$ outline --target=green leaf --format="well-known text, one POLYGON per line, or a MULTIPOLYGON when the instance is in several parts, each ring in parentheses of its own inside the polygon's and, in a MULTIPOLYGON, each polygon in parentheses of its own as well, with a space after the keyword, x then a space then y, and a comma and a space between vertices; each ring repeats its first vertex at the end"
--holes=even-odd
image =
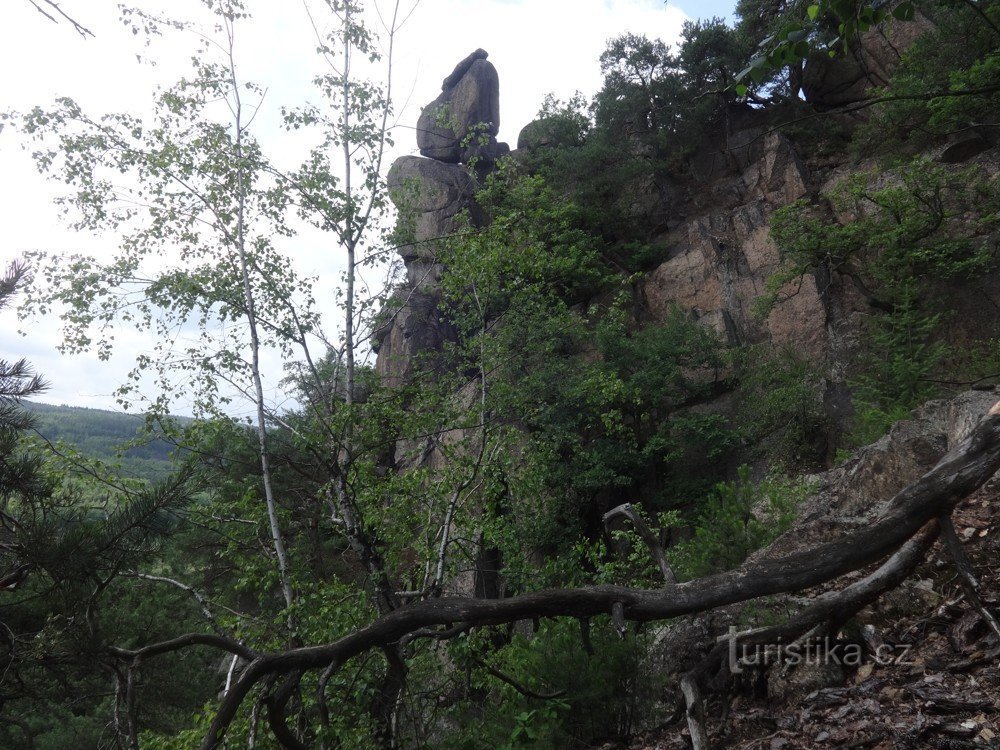
POLYGON ((810 20, 815 21, 818 15, 821 7, 817 4, 813 4, 815 5, 810 5, 807 9, 807 13, 810 20))
POLYGON ((742 97, 746 96, 748 90, 747 86, 741 83, 737 83, 734 88, 736 92, 737 96, 742 97))

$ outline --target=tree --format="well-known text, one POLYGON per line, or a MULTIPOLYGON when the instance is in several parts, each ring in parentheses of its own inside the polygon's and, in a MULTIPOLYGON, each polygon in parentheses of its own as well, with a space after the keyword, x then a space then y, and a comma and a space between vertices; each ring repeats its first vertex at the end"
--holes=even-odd
MULTIPOLYGON (((451 639, 472 628, 543 617, 569 617, 583 619, 609 614, 616 627, 623 628, 627 620, 643 622, 703 611, 716 606, 816 585, 893 555, 873 574, 836 595, 824 598, 785 624, 746 634, 755 643, 795 637, 831 619, 839 621, 903 579, 920 560, 938 533, 937 518, 947 518, 956 502, 988 480, 1000 466, 1000 403, 996 404, 971 434, 921 479, 896 495, 879 521, 834 541, 801 553, 741 566, 733 571, 649 591, 611 586, 548 590, 497 600, 449 597, 419 602, 399 609, 330 644, 272 653, 248 653, 231 644, 218 645, 252 659, 222 702, 200 747, 207 750, 218 746, 244 700, 258 683, 311 670, 336 670, 370 650, 422 638, 451 639)), ((689 721, 697 748, 706 748, 704 721, 700 715, 702 669, 686 676, 684 684, 689 706, 689 721)), ((131 652, 138 662, 185 644, 175 641, 131 652)), ((715 663, 721 653, 717 648, 705 664, 715 663)))
MULTIPOLYGON (((441 241, 442 295, 458 340, 439 355, 452 367, 418 370, 414 384, 386 389, 361 362, 364 320, 375 307, 358 292, 358 270, 376 247, 384 196, 380 176, 392 90, 355 77, 363 60, 378 60, 379 49, 360 2, 329 0, 335 35, 316 40, 330 70, 317 81, 335 106, 288 111, 287 126, 317 132, 318 145, 296 169, 267 160, 250 127, 264 94, 239 78, 236 40, 247 15, 240 2, 207 3, 218 28, 206 33, 192 76, 162 93, 155 123, 120 114, 94 120, 68 99, 20 119, 43 169, 70 183, 81 227, 127 229, 121 254, 110 264, 79 257, 43 266, 56 288, 37 305, 68 304, 69 348, 88 346, 95 327, 99 351, 108 352, 116 324, 144 325, 175 341, 192 331, 197 337, 138 365, 154 369, 165 392, 152 401, 151 419, 164 423, 177 369, 196 382, 201 419, 175 434, 191 455, 188 471, 200 492, 193 502, 184 472, 166 488, 122 489, 123 504, 87 534, 101 543, 61 549, 62 558, 84 561, 75 577, 53 565, 52 583, 73 585, 69 614, 84 624, 64 653, 105 670, 115 684, 113 713, 120 745, 169 747, 263 742, 266 731, 285 747, 387 747, 399 740, 405 685, 412 671, 446 673, 435 644, 450 642, 450 661, 536 701, 554 697, 510 673, 495 652, 511 645, 516 621, 558 618, 563 639, 578 620, 581 643, 591 645, 591 623, 604 642, 627 633, 629 623, 663 619, 815 585, 889 557, 874 573, 778 626, 743 636, 749 640, 794 637, 858 608, 912 570, 936 534, 935 522, 1000 466, 1000 415, 995 407, 970 438, 922 480, 903 491, 873 525, 803 554, 761 561, 680 584, 647 513, 617 501, 664 477, 695 436, 704 459, 717 460, 729 440, 717 418, 683 411, 716 393, 725 363, 714 336, 678 315, 663 330, 638 330, 626 317, 630 276, 618 274, 615 252, 585 210, 537 175, 508 180, 502 171, 480 197, 492 213, 493 225, 441 241), (293 212, 327 233, 332 250, 346 257, 343 338, 335 344, 322 335, 306 281, 294 275, 280 245, 297 227, 293 212), (152 723, 147 699, 158 663, 208 651, 225 655, 221 674, 200 671, 206 709, 184 729, 152 723), (167 633, 113 632, 103 618, 104 591, 126 606, 151 588, 160 592, 155 608, 186 613, 167 633), (300 361, 288 380, 301 408, 281 412, 268 403, 261 352, 269 345, 300 361), (629 564, 649 563, 634 577, 617 578, 597 538, 612 517, 635 524, 629 564), (586 519, 589 536, 565 533, 596 494, 609 512, 586 519), (540 566, 521 562, 535 541, 568 552, 540 566), (226 400, 243 396, 253 412, 246 424, 226 416, 226 400), (155 526, 167 504, 183 500, 182 526, 155 526), (461 596, 455 582, 470 572, 483 596, 461 596), (152 549, 155 528, 169 532, 170 546, 152 549), (160 268, 155 253, 173 253, 173 264, 160 268), (525 540, 531 526, 554 532, 525 540)), ((648 154, 699 114, 686 99, 685 75, 704 85, 728 85, 732 40, 717 23, 698 28, 676 59, 662 44, 634 36, 618 40, 605 59, 609 79, 594 127, 632 123, 638 154, 656 171, 671 148, 648 154)), ((709 664, 684 678, 693 741, 705 746, 700 704, 709 664)), ((754 504, 744 483, 705 515, 707 525, 733 506, 744 515, 754 504)), ((188 31, 194 28, 131 11, 125 18, 139 27, 188 31)), ((744 545, 718 554, 734 563, 763 531, 743 520, 744 545)), ((389 56, 402 13, 385 23, 389 56)), ((566 119, 582 138, 589 128, 576 111, 566 119)), ((75 501, 69 509, 83 515, 93 509, 75 501)), ((655 497, 657 511, 675 497, 655 497)))
MULTIPOLYGON (((186 472, 153 487, 93 474, 84 484, 23 437, 34 426, 34 418, 21 404, 22 399, 40 393, 47 385, 24 360, 12 363, 0 360, 0 628, 3 632, 3 688, 0 692, 0 739, 11 746, 34 747, 36 743, 98 742, 106 719, 97 712, 109 676, 114 684, 113 700, 106 705, 123 737, 136 720, 131 686, 108 655, 87 647, 110 631, 117 637, 136 637, 136 621, 126 615, 117 617, 108 609, 138 605, 125 601, 116 581, 121 573, 152 557, 170 526, 173 514, 190 502, 191 492, 186 472), (91 710, 84 719, 58 707, 68 697, 91 710), (97 485, 102 491, 101 496, 88 495, 84 489, 97 485)), ((28 273, 28 265, 15 261, 0 280, 0 307, 9 304, 28 273)))
MULTIPOLYGON (((318 132, 319 144, 295 170, 268 161, 250 129, 265 92, 238 77, 236 39, 248 15, 242 2, 205 3, 216 24, 215 33, 136 10, 124 10, 124 21, 139 33, 194 32, 199 52, 193 75, 159 94, 156 121, 148 124, 127 113, 93 119, 68 98, 49 111, 38 108, 17 121, 24 134, 43 145, 35 155, 40 169, 75 186, 68 203, 79 212, 78 229, 115 229, 124 233, 121 252, 110 264, 86 257, 36 257, 51 287, 45 297, 35 297, 36 310, 66 304, 66 350, 78 351, 95 343, 102 356, 110 354, 115 326, 124 323, 155 330, 160 336, 155 357, 140 357, 132 378, 118 393, 125 405, 142 396, 137 385, 144 371, 153 370, 161 391, 150 404, 151 418, 164 423, 171 399, 180 393, 177 372, 194 385, 196 411, 225 423, 224 410, 233 398, 246 397, 253 408, 260 484, 245 491, 262 496, 277 582, 283 596, 288 643, 296 643, 298 601, 296 563, 289 550, 288 516, 299 510, 291 498, 277 496, 272 442, 282 430, 294 436, 315 467, 313 491, 328 505, 327 533, 347 540, 369 577, 379 612, 398 607, 401 570, 389 575, 378 537, 381 499, 363 481, 375 470, 371 440, 384 447, 386 434, 371 435, 365 421, 381 402, 358 397, 370 379, 359 372, 360 325, 378 302, 358 299, 358 269, 378 257, 376 246, 385 200, 381 174, 391 103, 391 88, 362 79, 356 69, 379 61, 382 55, 362 2, 331 0, 324 8, 336 25, 330 37, 320 35, 321 21, 312 18, 318 47, 330 70, 315 80, 334 115, 314 106, 285 112, 288 128, 318 132), (333 237, 333 249, 346 255, 343 343, 335 346, 322 334, 307 281, 298 277, 280 253, 280 240, 294 233, 293 211, 333 237), (296 376, 307 414, 292 421, 268 407, 260 354, 267 345, 303 360, 296 376), (328 351, 314 356, 316 343, 328 351)), ((385 17, 386 77, 390 81, 393 37, 405 17, 398 1, 385 17)), ((395 700, 387 693, 378 711, 391 712, 395 700)), ((439 574, 427 582, 432 591, 442 587, 439 574)))

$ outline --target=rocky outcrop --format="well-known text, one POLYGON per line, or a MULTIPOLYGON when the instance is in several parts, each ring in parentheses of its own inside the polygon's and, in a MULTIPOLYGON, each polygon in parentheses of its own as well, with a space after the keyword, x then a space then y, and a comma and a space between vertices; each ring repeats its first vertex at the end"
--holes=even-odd
POLYGON ((489 54, 480 48, 458 64, 455 69, 443 82, 441 94, 423 110, 417 124, 417 142, 421 154, 426 157, 448 163, 468 163, 474 160, 483 160, 491 163, 509 150, 507 146, 496 141, 500 123, 499 100, 499 78, 495 67, 486 59, 489 54))
POLYGON ((810 275, 782 290, 782 300, 763 321, 754 315, 753 302, 765 292, 766 281, 780 266, 780 257, 769 233, 769 222, 774 210, 808 194, 810 175, 789 140, 774 132, 763 139, 757 158, 715 190, 729 201, 689 219, 660 239, 668 248, 667 259, 640 284, 639 292, 651 321, 665 320, 675 306, 683 308, 704 324, 712 328, 735 345, 769 340, 778 345, 793 344, 806 356, 820 360, 826 357, 828 342, 827 313, 817 281, 810 275))
POLYGON ((810 523, 820 518, 856 519, 863 522, 878 515, 895 493, 918 479, 931 469, 945 453, 967 435, 997 401, 1000 392, 994 389, 979 391, 968 391, 950 400, 931 401, 914 412, 911 419, 900 421, 881 439, 857 452, 841 466, 820 475, 817 491, 799 514, 803 524, 810 523))
POLYGON ((459 162, 478 161, 477 167, 488 167, 506 147, 495 140, 499 122, 498 79, 495 68, 486 59, 488 53, 479 49, 464 60, 445 78, 440 96, 423 111, 418 124, 417 143, 424 157, 404 156, 396 160, 386 177, 390 195, 399 212, 397 235, 400 239, 398 250, 406 269, 406 278, 394 295, 396 301, 383 312, 384 321, 373 337, 378 355, 375 369, 389 385, 399 385, 409 377, 417 366, 433 366, 433 357, 449 341, 454 341, 455 331, 441 307, 438 252, 441 240, 468 223, 479 227, 486 219, 475 203, 476 179, 459 162), (482 123, 487 123, 482 138, 473 137, 467 145, 462 142, 482 123))
POLYGON ((390 196, 399 212, 397 233, 403 240, 397 249, 407 268, 407 282, 411 287, 426 290, 436 286, 439 270, 436 259, 439 240, 455 232, 466 222, 481 224, 483 218, 474 201, 476 182, 465 169, 459 166, 413 156, 405 156, 398 159, 390 169, 387 179, 390 196))
POLYGON ((529 152, 542 148, 560 146, 578 145, 568 130, 564 121, 555 117, 543 117, 529 123, 523 127, 518 136, 517 143, 518 152, 523 150, 529 152))
MULTIPOLYGON (((798 517, 791 529, 765 548, 751 555, 750 562, 762 562, 813 549, 867 524, 880 515, 894 495, 926 474, 946 452, 968 435, 1000 397, 1000 387, 982 391, 967 391, 950 400, 931 401, 915 411, 911 418, 897 423, 885 437, 859 450, 841 466, 812 477, 813 493, 799 508, 798 517)), ((746 631, 747 617, 760 618, 760 611, 752 612, 742 603, 654 627, 651 644, 639 669, 638 679, 658 687, 647 715, 639 718, 644 728, 656 726, 672 713, 680 697, 677 686, 681 676, 706 656, 709 647, 732 625, 746 631)), ((775 702, 800 699, 812 691, 843 681, 838 664, 826 661, 802 665, 789 673, 788 664, 772 668, 767 674, 768 699, 775 702)), ((908 582, 894 592, 904 613, 921 607, 919 584, 908 582)), ((781 621, 808 600, 789 595, 774 598, 766 605, 781 621)), ((870 618, 871 609, 861 612, 859 620, 870 618)), ((1000 482, 1000 472, 990 482, 1000 482)))

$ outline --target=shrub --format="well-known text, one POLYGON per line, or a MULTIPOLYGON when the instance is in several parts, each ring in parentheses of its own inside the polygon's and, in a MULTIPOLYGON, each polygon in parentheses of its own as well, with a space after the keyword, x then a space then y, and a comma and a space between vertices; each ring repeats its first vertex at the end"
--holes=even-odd
POLYGON ((750 476, 750 467, 742 465, 735 481, 718 484, 701 510, 691 539, 676 546, 669 551, 671 564, 680 579, 687 580, 734 568, 744 561, 751 553, 764 547, 790 528, 798 505, 809 495, 810 485, 799 479, 790 479, 774 473, 755 485, 750 476))

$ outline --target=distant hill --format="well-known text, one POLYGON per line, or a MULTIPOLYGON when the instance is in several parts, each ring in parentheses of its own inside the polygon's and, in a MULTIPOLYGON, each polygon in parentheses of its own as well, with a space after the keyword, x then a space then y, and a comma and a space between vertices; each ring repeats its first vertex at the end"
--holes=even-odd
POLYGON ((163 440, 156 440, 129 449, 119 458, 117 454, 119 446, 136 437, 144 425, 141 417, 104 410, 63 405, 57 406, 33 402, 24 402, 24 406, 37 417, 37 429, 40 435, 51 442, 64 441, 75 446, 81 452, 90 457, 111 461, 119 461, 124 473, 134 477, 154 480, 166 476, 172 468, 171 454, 176 447, 163 440))

